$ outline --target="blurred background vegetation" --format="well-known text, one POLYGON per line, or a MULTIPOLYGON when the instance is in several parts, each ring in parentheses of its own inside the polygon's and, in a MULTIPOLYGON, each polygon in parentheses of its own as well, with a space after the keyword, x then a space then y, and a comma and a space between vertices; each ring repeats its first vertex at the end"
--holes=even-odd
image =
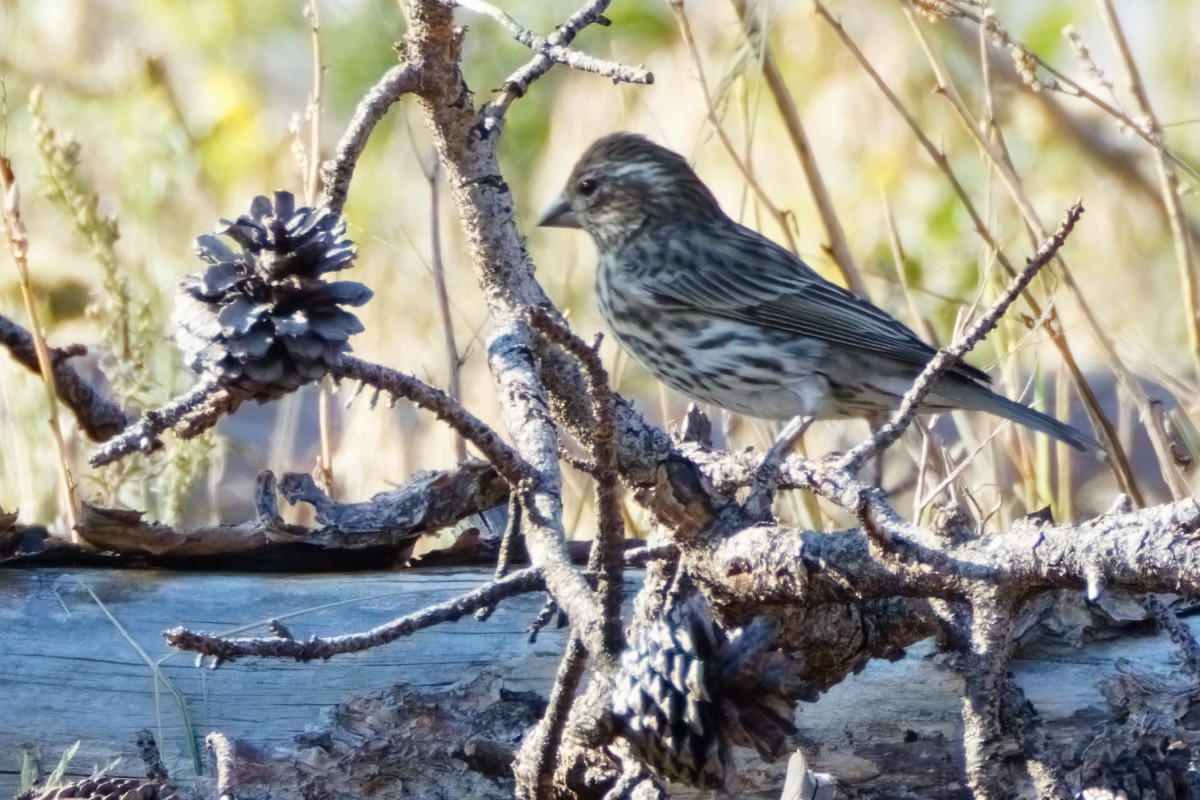
MULTIPOLYGON (((312 27, 302 2, 54 0, 3 0, 0 4, 0 69, 4 82, 3 144, 21 188, 35 292, 52 346, 83 342, 92 354, 76 363, 134 408, 153 407, 191 384, 170 339, 169 316, 178 279, 201 266, 191 253, 194 237, 247 210, 252 196, 285 188, 303 196, 313 82, 312 27)), ((1175 450, 1163 460, 1150 448, 1138 407, 1113 377, 1112 360, 1084 322, 1077 302, 1055 278, 1034 284, 1039 303, 1056 297, 1064 336, 1122 438, 1147 503, 1190 490, 1198 360, 1188 334, 1186 297, 1153 149, 1119 115, 1144 123, 1099 3, 1087 0, 961 4, 992 21, 985 80, 977 21, 943 18, 944 3, 928 2, 910 18, 897 0, 829 0, 829 10, 952 169, 1000 248, 1018 268, 1034 249, 1014 197, 938 86, 934 64, 942 65, 976 120, 995 112, 989 140, 1006 151, 1031 207, 1051 229, 1075 197, 1088 209, 1064 253, 1088 305, 1169 432, 1175 450), (1042 83, 1054 80, 1035 55, 1120 112, 1019 77, 1017 62, 1042 83), (1029 49, 1018 59, 1001 29, 1029 49)), ((762 198, 782 210, 800 256, 833 280, 844 281, 776 97, 762 81, 760 43, 748 43, 734 5, 724 0, 690 0, 682 7, 695 40, 695 61, 667 0, 614 0, 610 27, 587 29, 574 44, 579 50, 652 69, 654 86, 627 86, 557 67, 510 110, 500 153, 541 282, 586 339, 603 329, 592 295, 594 251, 585 234, 532 227, 588 143, 609 131, 637 130, 689 156, 730 214, 788 243, 762 198), (749 182, 715 132, 707 104, 752 177, 749 182)), ((949 180, 833 28, 809 3, 778 0, 752 7, 809 137, 830 198, 872 300, 944 344, 976 301, 993 298, 1006 279, 949 180)), ((352 278, 371 286, 376 296, 359 314, 367 329, 353 340, 356 353, 447 387, 450 373, 432 266, 431 146, 414 103, 406 100, 378 127, 355 176, 346 213, 360 256, 352 278)), ((311 471, 318 455, 316 386, 269 407, 245 407, 208 437, 98 471, 85 466, 90 445, 65 417, 68 448, 85 500, 134 507, 171 522, 239 521, 250 514, 255 471, 311 471)), ((1066 455, 1028 435, 985 418, 959 415, 938 427, 947 449, 914 434, 889 459, 883 485, 916 509, 957 463, 969 461, 947 485, 978 519, 1000 521, 1052 504, 1059 519, 1108 507, 1119 487, 1105 463, 1066 455)), ((1195 165, 1200 164, 1200 1, 1124 1, 1115 7, 1179 175, 1183 209, 1197 225, 1195 165)), ((372 410, 364 398, 345 410, 348 386, 331 402, 334 489, 339 499, 358 500, 404 481, 413 470, 453 466, 457 455, 449 429, 404 403, 372 410)), ((405 21, 396 0, 319 0, 320 158, 327 158, 362 95, 393 62, 405 21)), ((63 524, 64 515, 39 378, 0 356, 0 508, 20 508, 23 521, 63 524)), ((1023 302, 970 360, 992 371, 1004 391, 1092 429, 1055 348, 1023 302)), ((482 347, 488 320, 447 192, 438 191, 440 235, 466 405, 487 420, 499 420, 482 347)), ((464 70, 479 104, 530 55, 491 20, 459 12, 467 26, 464 70)), ((602 348, 618 389, 661 424, 679 419, 686 404, 620 355, 610 337, 602 348)), ((576 9, 576 0, 496 0, 514 19, 543 34, 576 9)), ((810 454, 846 448, 867 433, 865 424, 819 424, 806 440, 810 454)), ((568 524, 585 536, 591 527, 587 478, 568 470, 568 524)), ((760 446, 773 434, 768 425, 712 415, 732 447, 760 446)), ((27 324, 15 268, 6 254, 0 267, 0 313, 27 324)), ((794 497, 785 512, 811 523, 813 510, 794 497)))

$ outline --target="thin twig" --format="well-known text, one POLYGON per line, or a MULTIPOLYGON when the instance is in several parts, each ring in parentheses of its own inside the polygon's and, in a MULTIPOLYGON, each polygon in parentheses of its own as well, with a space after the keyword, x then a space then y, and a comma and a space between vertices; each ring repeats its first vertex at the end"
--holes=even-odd
POLYGON ((873 436, 844 455, 837 463, 840 468, 853 471, 897 440, 918 412, 921 403, 939 378, 959 363, 962 357, 980 341, 995 327, 1011 305, 1042 268, 1052 260, 1061 248, 1083 212, 1082 203, 1076 202, 1068 211, 1056 231, 1042 243, 1034 257, 1028 260, 1024 269, 1010 284, 985 315, 980 317, 949 346, 938 351, 905 394, 896 412, 873 436))
POLYGON ((610 78, 616 83, 621 82, 640 84, 652 84, 654 79, 650 72, 640 67, 633 67, 579 53, 549 38, 540 36, 522 25, 503 10, 483 0, 453 0, 454 5, 488 17, 506 29, 515 40, 553 63, 558 63, 580 71, 589 72, 610 78))
MULTIPOLYGON (((545 74, 556 63, 547 56, 539 53, 505 80, 501 90, 495 99, 484 107, 482 114, 485 127, 490 128, 499 124, 511 103, 525 94, 532 83, 545 74)), ((568 46, 583 29, 593 24, 606 25, 611 23, 603 15, 612 0, 591 0, 587 4, 561 24, 547 38, 547 42, 556 46, 568 46)))
POLYGON ((553 596, 547 593, 543 604, 526 630, 528 644, 534 644, 541 633, 559 613, 559 607, 553 596))
POLYGON ((756 472, 751 491, 743 505, 749 518, 753 520, 764 520, 768 518, 780 475, 779 467, 788 452, 804 434, 813 422, 815 418, 797 416, 788 422, 768 450, 756 472))
MULTIPOLYGON (((545 589, 543 570, 538 567, 527 567, 497 581, 491 581, 475 589, 444 602, 431 605, 412 614, 404 616, 365 632, 326 638, 313 637, 306 640, 294 639, 290 633, 285 636, 233 638, 195 632, 182 627, 173 628, 164 634, 168 644, 178 649, 222 662, 248 657, 290 659, 304 662, 357 652, 382 645, 435 625, 455 621, 479 608, 495 604, 507 598, 545 589)), ((640 548, 626 552, 623 560, 631 567, 644 566, 647 562, 675 556, 675 547, 668 545, 640 548)))
POLYGON ((1184 666, 1194 676, 1200 677, 1200 644, 1189 627, 1181 622, 1175 612, 1170 608, 1155 594, 1148 594, 1144 597, 1143 604, 1155 617, 1161 629, 1166 632, 1173 643, 1177 646, 1184 666))
MULTIPOLYGON (((519 500, 518 493, 512 491, 509 496, 508 509, 508 515, 497 553, 496 564, 493 580, 498 580, 508 575, 515 539, 519 534, 521 522, 521 506, 519 500)), ((483 606, 475 614, 477 621, 485 621, 494 612, 495 606, 483 606)))
POLYGON ((97 467, 111 463, 133 452, 148 452, 158 447, 158 437, 167 430, 171 429, 208 404, 222 398, 225 394, 219 385, 219 378, 209 375, 200 379, 194 387, 186 393, 173 399, 158 409, 146 412, 120 434, 105 442, 90 458, 90 465, 97 467))
POLYGON ((409 400, 445 421, 484 454, 502 476, 514 487, 529 476, 528 467, 519 454, 499 437, 487 424, 473 415, 456 400, 446 393, 421 381, 413 376, 344 355, 331 369, 330 374, 337 379, 349 379, 363 382, 395 396, 409 400))
POLYGON ((534 734, 539 740, 534 749, 535 757, 530 769, 536 780, 533 796, 536 800, 553 797, 553 779, 566 722, 587 664, 587 653, 578 635, 571 635, 548 700, 547 710, 534 734))
POLYGON ((278 658, 306 662, 375 648, 441 623, 453 622, 481 607, 493 605, 507 598, 544 589, 545 585, 541 570, 535 567, 528 567, 442 603, 431 605, 415 613, 398 618, 368 631, 325 638, 313 637, 304 640, 278 636, 269 637, 227 638, 219 635, 194 632, 179 626, 165 633, 168 644, 177 649, 226 662, 245 657, 278 658))

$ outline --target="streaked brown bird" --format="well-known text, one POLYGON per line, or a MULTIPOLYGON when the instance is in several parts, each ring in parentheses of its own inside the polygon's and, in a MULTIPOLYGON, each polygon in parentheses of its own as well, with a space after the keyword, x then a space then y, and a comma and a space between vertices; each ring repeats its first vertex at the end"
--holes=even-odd
MULTIPOLYGON (((600 310, 622 346, 656 377, 691 399, 752 417, 780 420, 801 416, 828 419, 873 416, 893 410, 935 352, 909 328, 871 303, 825 279, 789 251, 731 219, 682 156, 639 135, 618 133, 597 140, 576 163, 564 192, 538 223, 544 226, 581 228, 591 234, 599 253, 596 286, 600 310)), ((971 408, 1009 419, 1087 452, 1100 450, 1094 438, 1047 415, 998 395, 989 388, 987 374, 962 362, 937 382, 920 408, 924 414, 971 408)))

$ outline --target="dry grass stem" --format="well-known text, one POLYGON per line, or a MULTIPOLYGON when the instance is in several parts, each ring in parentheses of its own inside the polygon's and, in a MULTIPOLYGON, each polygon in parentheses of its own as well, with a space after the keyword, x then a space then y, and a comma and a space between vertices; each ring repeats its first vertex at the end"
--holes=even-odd
MULTIPOLYGON (((1179 499, 1191 491, 1170 456, 1169 438, 1160 424, 1154 424, 1149 399, 1142 388, 1118 354, 1106 329, 1095 313, 1064 259, 1057 258, 1058 272, 1075 299, 1091 332, 1103 350, 1107 362, 1125 390, 1134 400, 1138 407, 1158 459, 1160 470, 1173 496, 1179 499)), ((1022 216, 1033 240, 1045 240, 1046 230, 1026 192, 1023 183, 1010 164, 982 131, 951 80, 947 70, 930 43, 923 23, 909 6, 904 8, 912 28, 937 78, 939 94, 949 101, 966 130, 976 142, 1001 179, 1022 216)), ((1116 436, 1109 437, 1110 453, 1115 456, 1116 436)), ((1127 486, 1134 486, 1131 469, 1122 483, 1127 486)), ((1120 462, 1113 458, 1114 466, 1120 462)))
POLYGON ((1120 21, 1111 0, 1096 0, 1114 47, 1124 67, 1129 88, 1134 97, 1147 134, 1153 144, 1161 191, 1161 200, 1169 221, 1173 239, 1186 329, 1188 334, 1196 377, 1200 380, 1200 278, 1180 192, 1180 185, 1173 160, 1168 156, 1163 129, 1150 100, 1120 21))
MULTIPOLYGON (((431 268, 434 280, 447 359, 447 385, 450 396, 458 400, 462 396, 461 379, 462 359, 456 341, 446 278, 441 239, 439 186, 440 174, 440 163, 435 152, 430 159, 430 166, 425 173, 430 193, 430 232, 431 268)), ((462 464, 468 457, 465 441, 459 433, 452 432, 457 461, 462 464)))
POLYGON ((6 154, 0 151, 0 192, 3 196, 2 212, 9 249, 18 272, 22 301, 30 321, 30 330, 40 372, 45 387, 48 406, 48 421, 56 454, 63 500, 62 509, 71 538, 75 541, 74 529, 77 519, 77 489, 58 414, 58 396, 52 355, 46 341, 32 287, 28 263, 29 242, 25 226, 21 217, 20 194, 11 163, 6 154))
POLYGON ((708 120, 729 157, 758 201, 776 223, 793 253, 798 253, 798 246, 786 214, 779 209, 766 193, 749 167, 748 161, 739 156, 718 114, 705 75, 699 53, 685 9, 684 0, 670 0, 670 7, 676 19, 699 85, 705 105, 708 120))
MULTIPOLYGON (((904 121, 947 180, 954 193, 971 219, 976 231, 1010 277, 1017 275, 1017 270, 1004 253, 941 149, 936 146, 898 96, 891 90, 841 24, 819 0, 814 0, 813 5, 819 16, 828 23, 904 121)), ((1042 319, 1042 324, 1069 370, 1089 414, 1099 429, 1111 455, 1110 464, 1119 485, 1140 506, 1144 501, 1124 447, 1101 405, 1098 397, 1077 363, 1069 344, 1056 323, 1057 315, 1054 311, 1043 312, 1040 304, 1028 290, 1023 297, 1036 317, 1042 319)))
POLYGON ((760 29, 759 23, 745 0, 732 0, 740 19, 746 36, 752 42, 759 42, 762 74, 782 117, 794 150, 800 161, 829 240, 829 251, 848 288, 865 298, 869 296, 859 268, 853 256, 831 197, 816 160, 810 140, 801 120, 798 108, 787 87, 769 44, 760 29))

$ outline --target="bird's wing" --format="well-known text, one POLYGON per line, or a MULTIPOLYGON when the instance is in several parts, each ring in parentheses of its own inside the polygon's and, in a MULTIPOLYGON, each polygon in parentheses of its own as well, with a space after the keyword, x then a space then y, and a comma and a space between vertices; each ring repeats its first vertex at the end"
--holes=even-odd
MULTIPOLYGON (((661 258, 676 268, 643 272, 636 280, 659 307, 695 307, 717 316, 807 336, 834 344, 879 354, 921 367, 930 362, 936 351, 898 320, 857 295, 824 279, 795 255, 762 236, 733 222, 726 226, 710 226, 668 237, 652 237, 659 243, 641 242, 642 246, 664 250, 660 253, 647 253, 647 261, 661 258), (694 266, 698 247, 708 263, 702 269, 694 266)), ((991 379, 980 369, 961 363, 952 372, 984 383, 991 379)))

